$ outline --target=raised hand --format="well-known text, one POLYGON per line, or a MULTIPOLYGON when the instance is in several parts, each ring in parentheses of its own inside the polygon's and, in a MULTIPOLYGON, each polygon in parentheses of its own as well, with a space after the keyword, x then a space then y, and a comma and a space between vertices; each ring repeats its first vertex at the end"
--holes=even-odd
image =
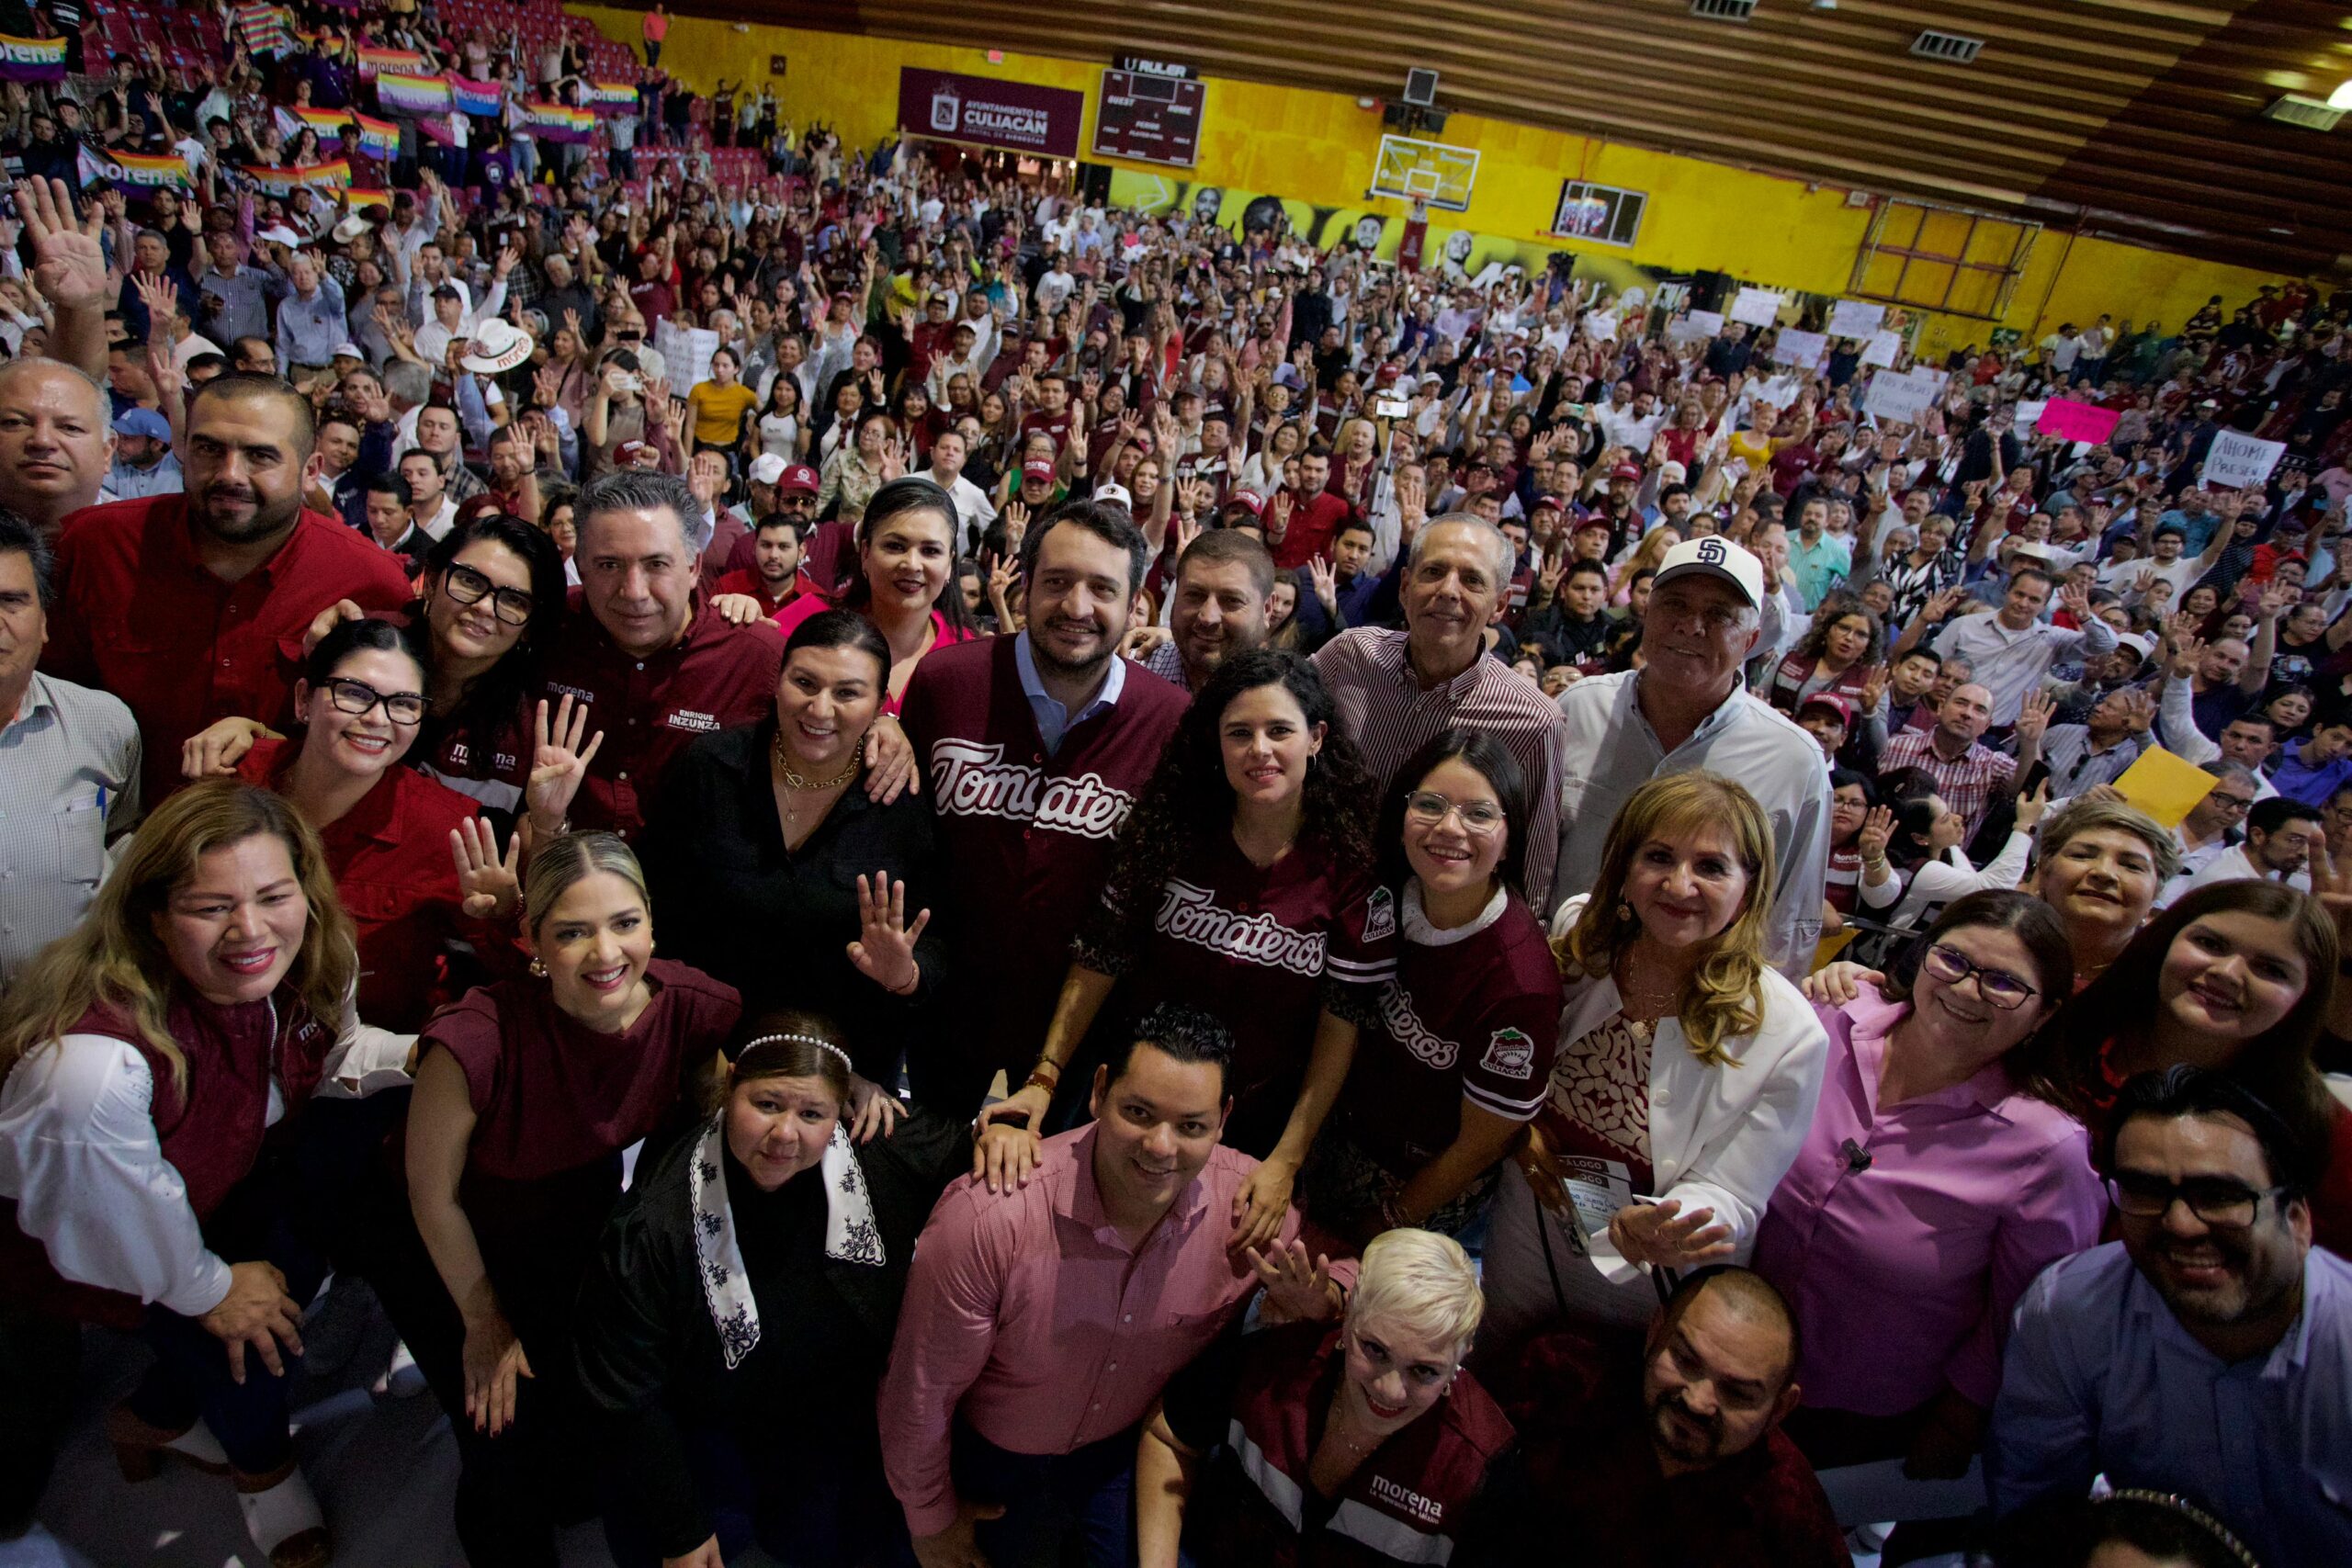
POLYGON ((2038 741, 2046 731, 2055 713, 2055 703, 2048 694, 2039 692, 2027 694, 2021 703, 2019 716, 2015 728, 2021 743, 2029 739, 2038 741))
POLYGON ((1856 843, 1858 852, 1866 864, 1874 863, 1884 859, 1894 829, 1894 820, 1892 809, 1884 805, 1870 808, 1858 834, 1856 843))
POLYGON ((1302 1241, 1277 1241, 1262 1251, 1252 1246, 1242 1249, 1265 1293, 1261 1315, 1272 1324, 1326 1320, 1337 1313, 1328 1256, 1311 1255, 1302 1241))
POLYGON ((33 178, 19 181, 15 189, 17 209, 33 243, 33 282, 42 296, 60 310, 102 310, 111 303, 115 291, 101 241, 107 216, 97 202, 91 202, 78 227, 73 218, 71 198, 63 180, 33 178))
POLYGON ((534 756, 526 788, 526 807, 535 831, 548 837, 560 831, 568 818, 570 807, 605 737, 601 728, 582 746, 591 705, 581 703, 566 693, 558 704, 551 727, 548 704, 543 699, 537 705, 534 730, 534 756))
POLYGON ((2030 833, 2048 811, 2050 801, 2050 778, 2045 775, 2033 791, 2018 796, 2015 805, 2015 827, 2018 831, 2030 833))
POLYGON ((1335 567, 1325 558, 1319 555, 1310 559, 1308 564, 1314 594, 1329 615, 1336 620, 1339 615, 1335 567))
POLYGON ((503 856, 498 851, 495 829, 486 818, 469 818, 450 832, 450 843, 461 889, 463 912, 469 918, 493 921, 512 919, 520 903, 520 886, 518 871, 522 834, 511 834, 503 856))
POLYGON ((910 925, 906 918, 904 880, 893 881, 886 872, 876 872, 870 881, 863 873, 856 879, 861 936, 848 944, 847 954, 858 971, 893 995, 911 995, 920 982, 920 967, 915 956, 915 945, 932 916, 928 908, 920 911, 910 925))

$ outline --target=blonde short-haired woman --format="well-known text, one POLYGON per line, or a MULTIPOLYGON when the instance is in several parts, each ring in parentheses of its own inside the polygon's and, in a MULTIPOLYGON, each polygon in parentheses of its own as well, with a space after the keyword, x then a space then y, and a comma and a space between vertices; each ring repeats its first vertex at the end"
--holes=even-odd
MULTIPOLYGON (((1463 1364, 1485 1310, 1476 1272, 1456 1241, 1430 1231, 1399 1227, 1379 1235, 1363 1249, 1357 1281, 1339 1325, 1302 1322, 1214 1348, 1170 1382, 1143 1429, 1134 1485, 1140 1560, 1145 1568, 1176 1568, 1182 1545, 1196 1562, 1443 1562, 1453 1551, 1453 1531, 1483 1489, 1488 1466, 1513 1437, 1509 1420, 1463 1364)), ((1292 1281, 1310 1280, 1303 1247, 1294 1244, 1272 1266, 1292 1281)), ((1320 1291, 1284 1293, 1317 1300, 1320 1291)))

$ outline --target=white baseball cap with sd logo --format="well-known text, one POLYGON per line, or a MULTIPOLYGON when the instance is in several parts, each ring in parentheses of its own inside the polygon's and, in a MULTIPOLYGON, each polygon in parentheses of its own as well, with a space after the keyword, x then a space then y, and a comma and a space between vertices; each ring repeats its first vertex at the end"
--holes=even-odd
POLYGON ((1760 605, 1765 592, 1763 568, 1757 557, 1743 547, 1716 535, 1689 539, 1672 547, 1664 557, 1652 586, 1660 589, 1680 576, 1703 573, 1727 581, 1750 605, 1760 605))

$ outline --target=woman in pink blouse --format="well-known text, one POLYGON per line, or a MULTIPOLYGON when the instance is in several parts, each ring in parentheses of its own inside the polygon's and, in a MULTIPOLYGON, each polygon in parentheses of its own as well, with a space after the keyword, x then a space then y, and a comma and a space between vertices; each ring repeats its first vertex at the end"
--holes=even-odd
POLYGON ((2073 990, 2073 962, 2064 925, 2047 905, 2023 892, 1981 891, 1954 901, 1931 930, 1916 980, 1867 985, 1844 1006, 1818 1010, 1831 1039, 1827 1073, 1808 1136, 1772 1199, 1758 1235, 1754 1266, 1786 1295, 1801 1326, 1803 1404, 1786 1427, 1817 1467, 1900 1457, 1913 1476, 1959 1476, 1977 1450, 2000 1373, 2000 1347, 2016 1301, 2044 1266, 2095 1244, 2107 1204, 2082 1122, 2028 1093, 2013 1077, 2007 1058, 2073 990))

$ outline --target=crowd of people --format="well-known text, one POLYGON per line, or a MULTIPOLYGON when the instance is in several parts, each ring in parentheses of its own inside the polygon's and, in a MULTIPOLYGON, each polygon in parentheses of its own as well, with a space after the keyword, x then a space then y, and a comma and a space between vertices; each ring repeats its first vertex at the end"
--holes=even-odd
POLYGON ((767 96, 718 111, 662 76, 590 146, 539 161, 501 116, 449 143, 406 130, 380 205, 268 181, 305 159, 271 110, 375 104, 355 51, 400 46, 481 79, 565 89, 493 26, 325 9, 260 60, 237 30, 219 71, 80 55, 82 6, 51 2, 0 31, 69 33, 81 75, 8 96, 0 149, 21 164, 0 333, 0 1539, 32 1529, 96 1325, 145 1343, 145 1372, 103 1427, 130 1481, 175 1463, 226 1472, 255 1548, 277 1568, 318 1568, 334 1546, 288 1419, 310 1325, 338 1299, 383 1314, 456 1437, 455 1533, 475 1567, 554 1564, 560 1528, 598 1517, 616 1563, 714 1568, 753 1541, 788 1563, 1515 1562, 1568 1539, 1605 1564, 1992 1561, 2010 1567, 2352 1562, 2352 1122, 2325 1074, 2352 1067, 2352 291, 2265 288, 2256 300, 1885 367, 1843 338, 1804 359, 1772 328, 1693 332, 1686 290, 1596 288, 1572 268, 1410 271, 1252 220, 1105 209, 1012 160, 900 141, 854 150, 767 96), (1907 1483, 1981 1485, 1984 1507, 1842 1521, 1820 1475, 1885 1461, 1907 1483), (187 180, 149 188, 84 178, 83 151, 186 150, 187 180), (1870 413, 1873 376, 1945 373, 1916 423, 1870 413), (2098 445, 2034 431, 2061 396, 2120 416, 2098 445), (2218 483, 2216 440, 2280 443, 2266 479, 2218 483))

